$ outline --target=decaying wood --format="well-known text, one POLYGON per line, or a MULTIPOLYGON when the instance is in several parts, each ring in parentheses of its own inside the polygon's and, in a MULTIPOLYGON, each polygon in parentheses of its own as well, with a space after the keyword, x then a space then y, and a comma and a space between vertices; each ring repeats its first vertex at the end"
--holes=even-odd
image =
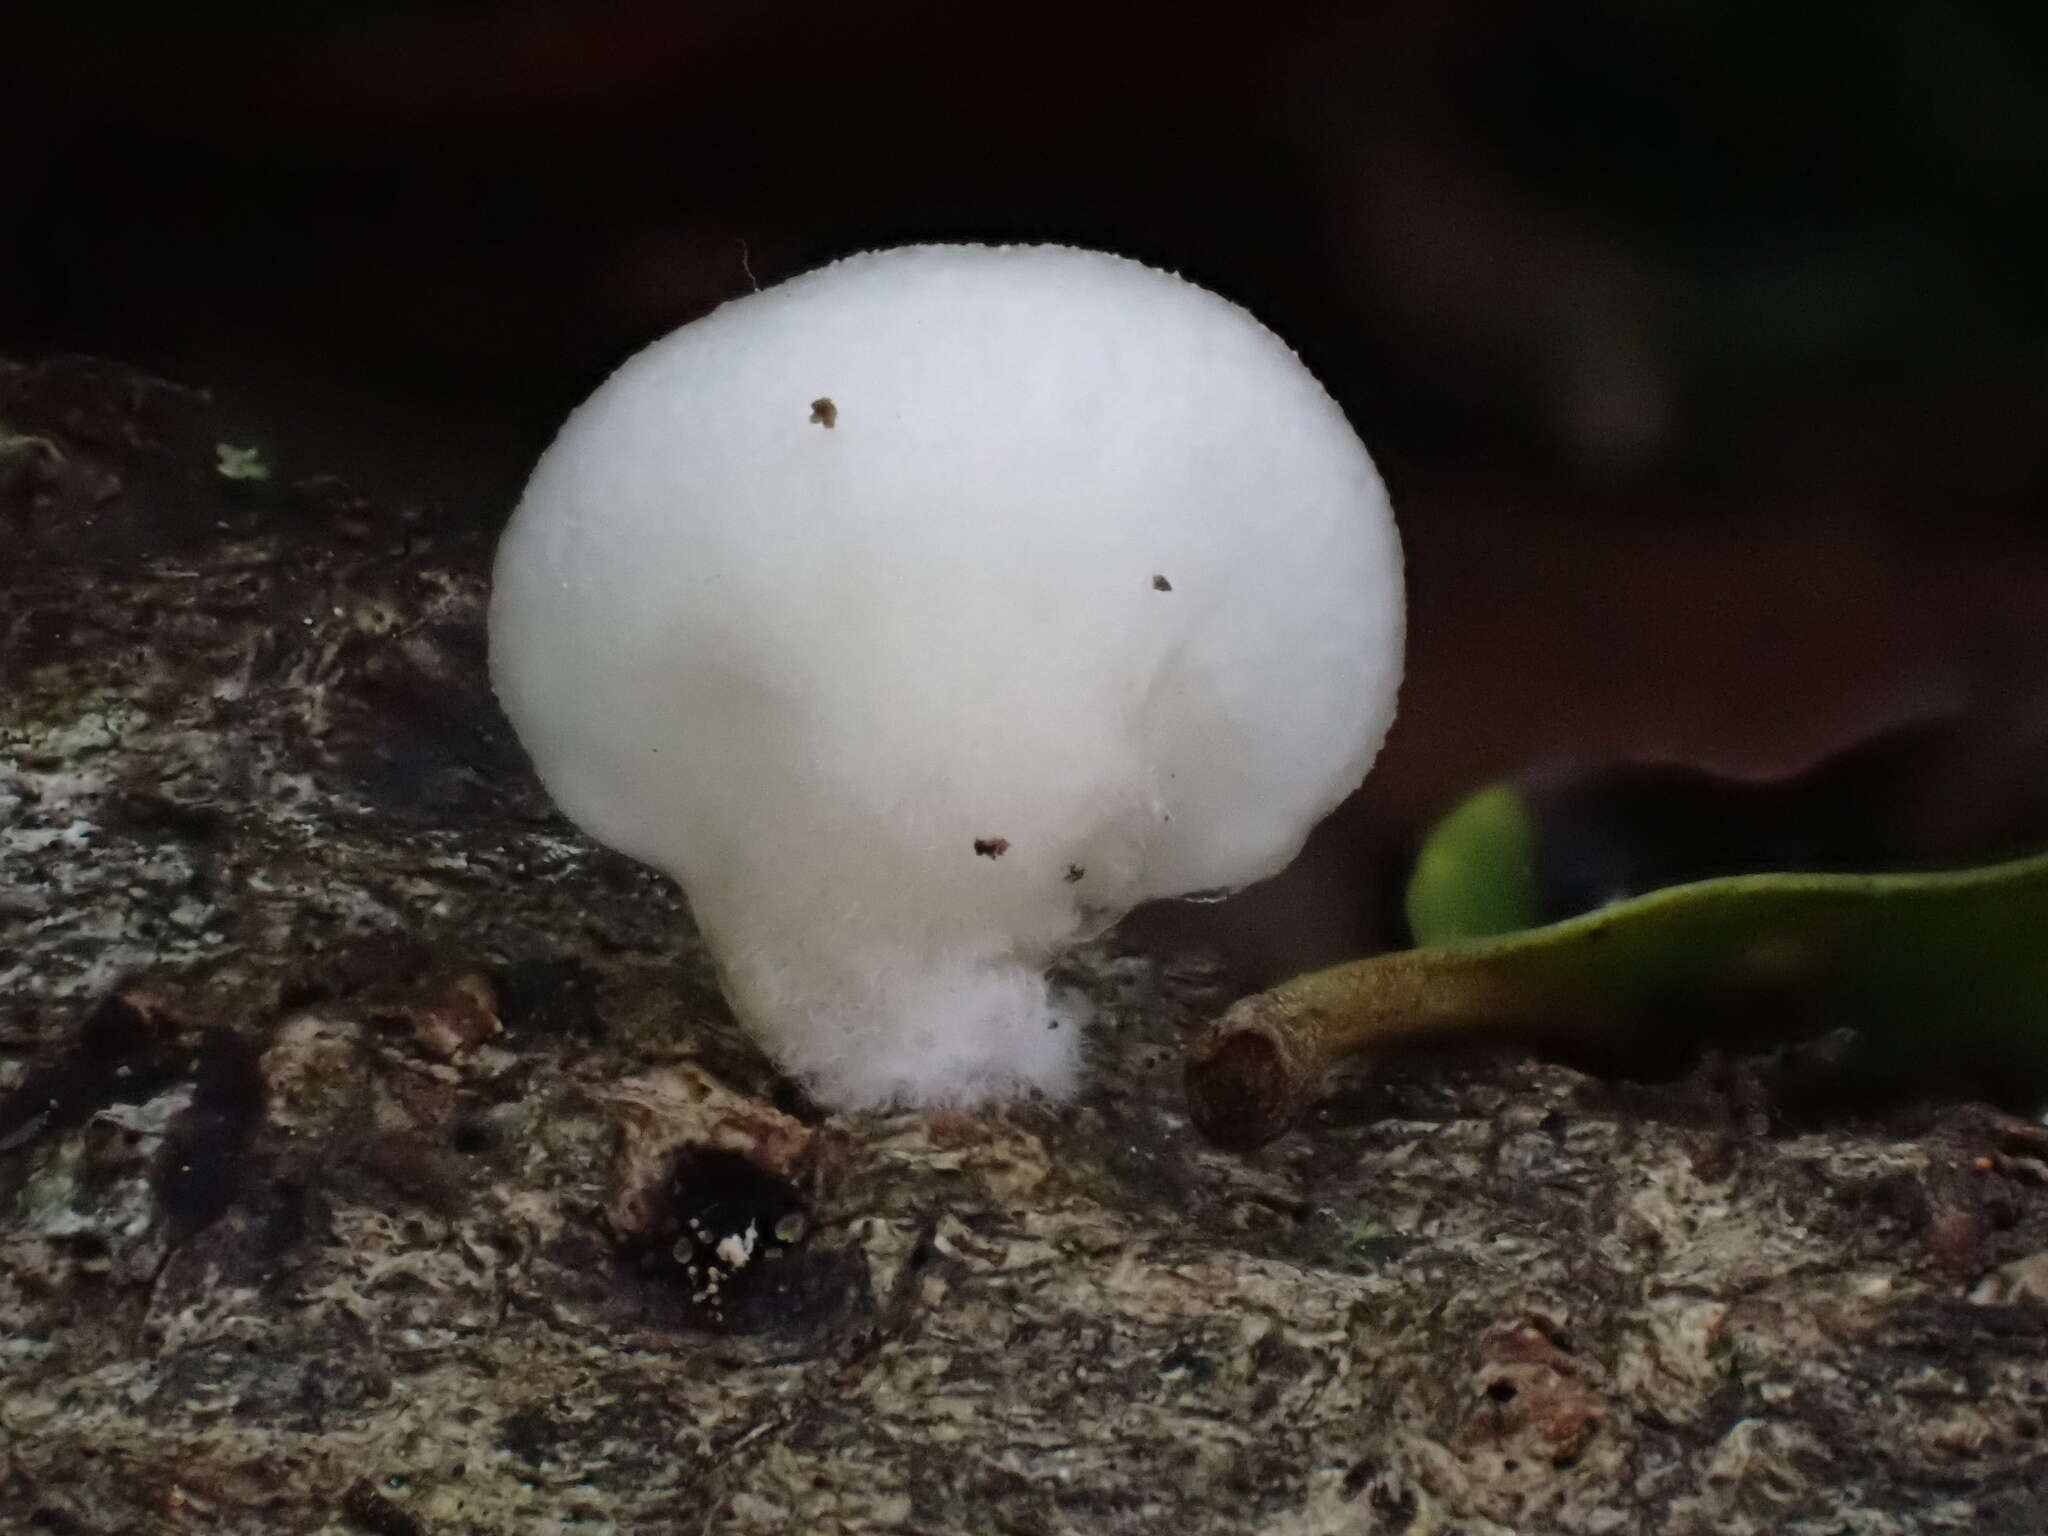
POLYGON ((1525 1060, 1418 1063, 1338 1088, 1301 1133, 1243 1161, 1194 1138, 1179 1098, 1178 1049, 1227 1000, 1203 966, 1097 951, 1072 968, 1100 1005, 1090 1084, 1077 1104, 990 1113, 825 1117, 786 1087, 732 1028, 674 890, 555 820, 490 705, 481 667, 485 548, 321 482, 227 479, 204 400, 103 365, 0 369, 0 1420, 0 1527, 68 1532, 961 1531, 990 1532, 2035 1532, 2048 1527, 2048 1159, 2037 1131, 1960 1107, 1901 1126, 1785 1131, 1730 1068, 1630 1092, 1525 1060))

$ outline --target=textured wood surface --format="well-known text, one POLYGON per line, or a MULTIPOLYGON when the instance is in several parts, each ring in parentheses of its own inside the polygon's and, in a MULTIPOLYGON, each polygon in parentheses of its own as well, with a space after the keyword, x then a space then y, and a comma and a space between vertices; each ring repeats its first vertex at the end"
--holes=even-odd
POLYGON ((554 819, 490 704, 482 670, 483 545, 436 541, 430 519, 360 504, 332 481, 225 479, 205 401, 111 367, 0 369, 0 1465, 0 1527, 61 1532, 1466 1532, 2036 1532, 2048 1525, 2048 1167, 2039 1130, 1961 1107, 1886 1126, 1786 1130, 1737 1063, 1658 1089, 1622 1090, 1524 1060, 1417 1062, 1341 1086, 1301 1132, 1246 1161, 1205 1147, 1178 1096, 1180 1048, 1228 999, 1211 967, 1101 948, 1072 967, 1100 1007, 1087 1090, 1076 1104, 986 1113, 825 1118, 790 1092, 730 1025, 675 891, 554 819))

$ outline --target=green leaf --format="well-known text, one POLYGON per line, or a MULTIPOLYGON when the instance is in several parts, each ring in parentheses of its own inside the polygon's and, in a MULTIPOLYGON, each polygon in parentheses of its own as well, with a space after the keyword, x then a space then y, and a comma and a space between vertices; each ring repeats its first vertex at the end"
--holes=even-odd
POLYGON ((1539 921, 1540 911, 1535 858, 1536 828, 1523 792, 1513 781, 1500 781, 1475 792, 1438 821, 1419 849, 1405 895, 1406 918, 1416 943, 1425 945, 1485 937, 1525 929, 1539 921))
POLYGON ((1291 1124, 1331 1064, 1406 1043, 1506 1037, 1569 1055, 1687 1050, 1734 1035, 1848 1030, 1852 1044, 1843 1071, 1889 1079, 1971 1083, 2011 1106, 2032 1107, 2048 1098, 2048 853, 1982 868, 1938 873, 1863 875, 1775 873, 1733 876, 1665 888, 1545 927, 1382 955, 1316 972, 1236 1004, 1195 1043, 1187 1067, 1191 1109, 1203 1131, 1230 1145, 1259 1145, 1291 1124))

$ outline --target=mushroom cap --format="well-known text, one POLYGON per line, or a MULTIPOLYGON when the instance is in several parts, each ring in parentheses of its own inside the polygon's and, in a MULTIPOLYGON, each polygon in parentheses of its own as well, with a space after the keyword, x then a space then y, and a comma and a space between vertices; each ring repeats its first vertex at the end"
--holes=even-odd
POLYGON ((1381 481, 1342 412, 1290 350, 1241 308, 1189 282, 1121 257, 1062 247, 913 246, 856 256, 731 302, 628 360, 570 419, 538 465, 499 548, 490 620, 493 678, 503 704, 558 804, 594 837, 679 879, 742 1021, 829 1103, 950 1102, 1069 1082, 1075 1030, 1047 996, 1041 971, 1059 950, 1147 898, 1234 888, 1276 872, 1369 767, 1391 719, 1401 668, 1403 609, 1399 547, 1381 481))

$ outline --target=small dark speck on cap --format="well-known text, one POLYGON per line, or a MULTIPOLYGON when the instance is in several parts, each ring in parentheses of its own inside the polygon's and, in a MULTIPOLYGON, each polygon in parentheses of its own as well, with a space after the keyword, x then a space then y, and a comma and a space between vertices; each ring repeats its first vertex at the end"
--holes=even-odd
POLYGON ((979 856, 994 859, 1002 857, 1008 850, 1010 846, 1008 839, 1001 837, 975 839, 973 844, 974 852, 979 856))
POLYGON ((1170 592, 1174 589, 1166 576, 1162 574, 1154 574, 1151 583, 1153 590, 1161 592, 1170 592))
POLYGON ((833 400, 828 397, 821 397, 811 402, 810 422, 821 425, 829 429, 836 426, 838 410, 833 400))
POLYGON ((1077 864, 1069 864, 1066 869, 1064 878, 1067 883, 1077 883, 1086 875, 1083 867, 1077 864))

